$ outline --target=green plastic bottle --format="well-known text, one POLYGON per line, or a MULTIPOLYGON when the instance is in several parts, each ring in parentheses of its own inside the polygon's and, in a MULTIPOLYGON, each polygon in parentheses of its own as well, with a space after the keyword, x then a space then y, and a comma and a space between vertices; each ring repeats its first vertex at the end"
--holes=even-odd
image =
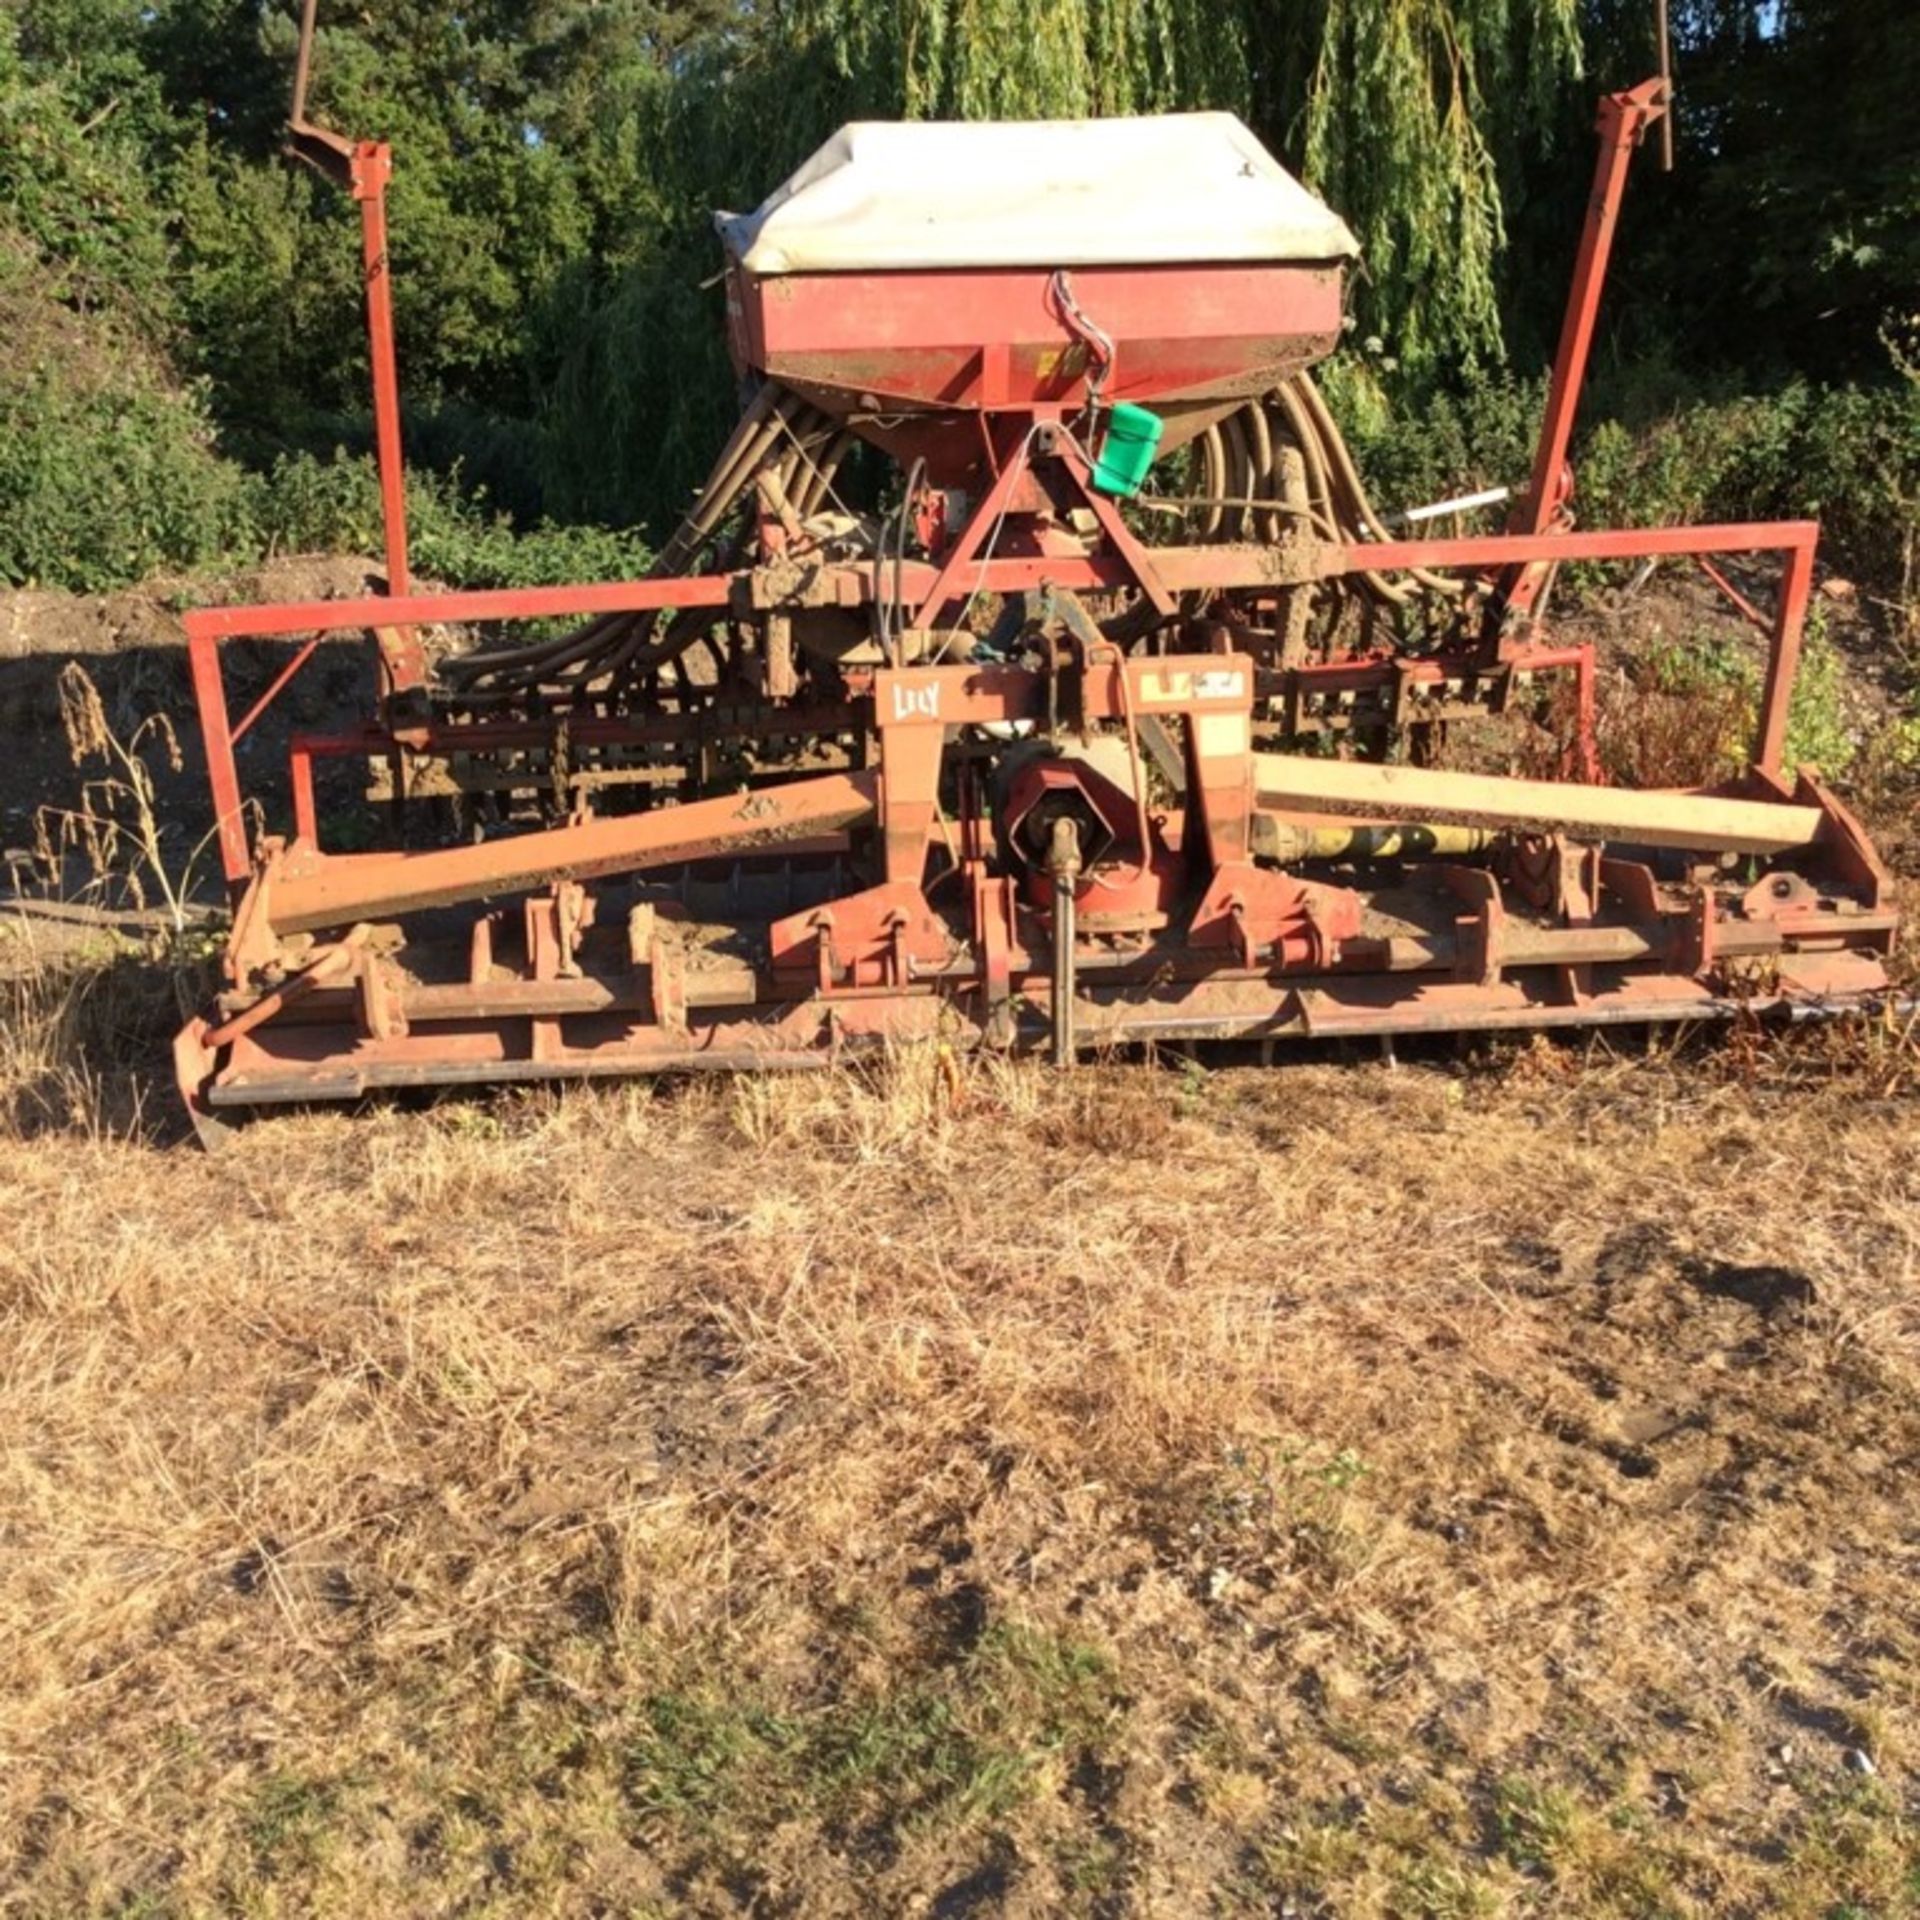
POLYGON ((1093 485, 1102 493, 1129 499, 1139 492, 1157 452, 1164 430, 1164 422, 1150 410, 1130 403, 1116 402, 1109 411, 1106 430, 1093 474, 1093 485))

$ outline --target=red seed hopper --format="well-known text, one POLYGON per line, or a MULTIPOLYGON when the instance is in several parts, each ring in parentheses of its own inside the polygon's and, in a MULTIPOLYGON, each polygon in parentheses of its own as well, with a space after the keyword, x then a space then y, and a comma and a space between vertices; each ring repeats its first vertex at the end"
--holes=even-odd
POLYGON ((986 464, 979 418, 1084 401, 1088 393, 1153 408, 1164 424, 1165 453, 1330 353, 1341 332, 1343 266, 1358 250, 1347 226, 1282 170, 1232 114, 1208 113, 1142 119, 1016 124, 857 124, 844 129, 754 215, 718 220, 727 255, 729 342, 740 369, 778 383, 905 462, 924 451, 935 483, 956 485, 986 464))

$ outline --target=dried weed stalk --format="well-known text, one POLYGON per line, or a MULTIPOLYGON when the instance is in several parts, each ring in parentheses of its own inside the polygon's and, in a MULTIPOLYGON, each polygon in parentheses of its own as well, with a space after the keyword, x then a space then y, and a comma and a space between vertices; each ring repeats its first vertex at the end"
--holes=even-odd
POLYGON ((92 891, 121 888, 140 910, 156 895, 175 934, 186 930, 195 867, 213 838, 210 833, 176 860, 162 818, 156 782, 159 767, 178 774, 184 766, 180 743, 170 716, 160 709, 145 715, 123 739, 108 720, 97 685, 77 660, 63 668, 58 683, 61 720, 73 768, 84 775, 73 807, 42 806, 35 812, 35 855, 49 874, 62 874, 70 857, 77 855, 87 866, 92 891), (105 772, 88 772, 104 762, 105 772))

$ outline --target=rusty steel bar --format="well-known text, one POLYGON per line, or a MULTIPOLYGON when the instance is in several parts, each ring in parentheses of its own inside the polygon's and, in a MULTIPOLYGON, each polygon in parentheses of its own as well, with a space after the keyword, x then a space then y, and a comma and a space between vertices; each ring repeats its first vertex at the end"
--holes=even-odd
POLYGON ((321 642, 321 636, 315 635, 308 639, 241 719, 231 730, 230 739, 236 746, 312 656, 321 642))
POLYGON ((1784 770, 1786 740, 1795 681, 1799 664, 1805 615, 1812 588, 1813 544, 1811 540, 1790 548, 1781 585, 1762 698, 1760 719, 1753 756, 1755 764, 1765 773, 1778 779, 1784 770))
MULTIPOLYGON (((818 702, 783 707, 732 705, 703 709, 689 724, 677 714, 585 714, 569 718, 567 737, 574 748, 714 742, 765 737, 787 738, 854 731, 864 723, 853 705, 818 702)), ((415 750, 425 758, 549 748, 553 739, 553 721, 507 716, 428 722, 415 750)), ((295 733, 292 746, 318 757, 347 757, 382 753, 391 742, 389 730, 373 723, 359 723, 345 730, 295 733)))
POLYGON ((1789 521, 1655 528, 1633 528, 1471 536, 1438 540, 1398 540, 1322 550, 1324 571, 1332 575, 1361 571, 1398 571, 1418 566, 1443 569, 1484 569, 1517 563, 1585 561, 1719 553, 1815 550, 1819 531, 1817 521, 1789 521))
POLYGON ((1659 78, 1663 87, 1663 109, 1659 122, 1661 145, 1661 171, 1670 174, 1674 167, 1671 42, 1668 0, 1656 0, 1656 41, 1659 78))
POLYGON ((510 837, 499 841, 430 851, 360 855, 321 855, 300 847, 289 851, 263 879, 265 923, 277 934, 327 927, 547 885, 557 878, 577 879, 749 852, 801 834, 849 827, 873 813, 877 803, 878 775, 836 773, 679 806, 510 837))
POLYGON ((375 627, 543 618, 559 615, 653 610, 666 607, 727 605, 732 583, 725 575, 502 590, 462 591, 194 609, 181 616, 186 633, 223 639, 369 630, 375 627))
POLYGON ((216 643, 211 635, 189 631, 189 669, 202 728, 203 744, 224 876, 232 888, 247 877, 251 864, 244 819, 244 805, 234 755, 234 735, 228 721, 228 711, 216 643))
MULTIPOLYGON (((396 981, 393 1001, 409 1025, 652 1013, 651 989, 632 974, 545 980, 533 979, 447 984, 396 981)), ((1683 922, 1671 918, 1660 923, 1576 928, 1508 927, 1500 954, 1503 970, 1675 962, 1691 937, 1683 922)), ((1093 950, 1074 956, 1073 979, 1097 987, 1235 980, 1273 982, 1267 970, 1224 968, 1182 948, 1155 949, 1144 955, 1109 955, 1093 950)), ((1864 912, 1839 919, 1820 937, 1795 935, 1774 922, 1726 920, 1715 925, 1714 948, 1719 959, 1766 958, 1843 943, 1864 947, 1897 929, 1897 914, 1864 912)), ((1347 941, 1325 976, 1342 979, 1427 973, 1453 975, 1464 959, 1463 944, 1450 934, 1427 934, 1347 941)), ((770 984, 745 962, 711 960, 686 975, 684 1004, 693 1011, 792 1007, 813 992, 812 985, 770 984)), ((964 958, 902 987, 836 989, 832 1004, 939 996, 976 985, 977 966, 964 958)), ((276 1025, 352 1021, 351 994, 317 982, 283 1012, 275 1001, 276 1025)), ((1011 957, 1017 982, 1054 989, 1051 948, 1043 957, 1017 949, 1011 957)), ((261 1001, 232 993, 218 1002, 224 1017, 247 1016, 261 1001)))
POLYGON ((329 980, 351 973, 358 941, 351 938, 320 948, 303 970, 264 994, 204 1035, 204 1044, 209 1050, 225 1046, 324 987, 329 980))
POLYGON ((1549 394, 1521 525, 1535 534, 1547 530, 1557 509, 1574 419, 1577 412, 1620 206, 1632 155, 1647 127, 1664 113, 1665 80, 1653 79, 1625 92, 1605 97, 1599 109, 1600 145, 1586 218, 1550 382, 1549 394))
POLYGON ((392 173, 391 147, 381 141, 352 141, 307 119, 306 110, 317 16, 317 0, 303 0, 294 64, 287 128, 289 153, 348 191, 361 207, 363 283, 373 394, 377 472, 380 480, 388 592, 405 596, 410 586, 398 385, 395 361, 385 195, 392 173))
MULTIPOLYGON (((1653 555, 1785 551, 1817 541, 1817 522, 1779 522, 1391 541, 1316 547, 1309 563, 1290 562, 1287 549, 1250 544, 1150 550, 1156 570, 1169 588, 1179 591, 1287 585, 1351 573, 1417 568, 1486 569, 1517 563, 1641 558, 1653 555)), ((218 638, 267 637, 437 623, 461 623, 728 605, 737 583, 734 575, 706 575, 530 588, 455 592, 195 609, 181 616, 186 630, 218 638)), ((971 570, 983 592, 1014 592, 1045 584, 1077 590, 1131 583, 1131 571, 1118 555, 1004 557, 976 562, 971 570)), ((841 590, 829 603, 862 606, 872 595, 872 568, 863 564, 823 569, 824 577, 841 590)), ((924 599, 939 578, 930 562, 908 561, 902 572, 909 600, 924 599)))
POLYGON ((500 1052, 476 1059, 394 1058, 368 1048, 331 1060, 278 1059, 255 1048, 252 1035, 237 1043, 235 1053, 250 1052, 266 1063, 229 1071, 198 1087, 191 1082, 197 1066, 196 1048, 205 1039, 188 1028, 176 1044, 176 1069, 203 1139, 207 1137, 203 1116, 208 1110, 352 1098, 374 1091, 551 1081, 575 1081, 648 1072, 720 1071, 755 1072, 824 1069, 834 1055, 822 1044, 809 1048, 730 1035, 724 1045, 696 1039, 669 1043, 659 1040, 543 1059, 500 1052))
POLYGON ((302 13, 296 50, 289 115, 290 126, 297 131, 306 127, 306 104, 316 23, 317 0, 303 0, 302 13))
POLYGON ((363 266, 375 422, 376 456, 381 493, 388 592, 403 597, 410 592, 407 523, 385 197, 391 170, 391 152, 383 142, 362 142, 354 150, 352 189, 361 206, 363 266))
POLYGON ((1774 622, 1757 609, 1705 555, 1694 555, 1693 559, 1695 564, 1750 625, 1763 634, 1771 636, 1774 622))

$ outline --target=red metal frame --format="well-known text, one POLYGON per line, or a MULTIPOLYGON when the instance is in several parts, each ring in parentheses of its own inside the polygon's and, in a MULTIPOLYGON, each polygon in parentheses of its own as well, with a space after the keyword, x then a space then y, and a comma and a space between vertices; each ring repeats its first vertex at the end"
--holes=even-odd
POLYGON ((362 211, 362 258, 378 470, 381 490, 388 592, 401 597, 410 591, 404 475, 385 194, 392 174, 391 148, 383 141, 351 141, 308 120, 305 111, 318 0, 304 0, 288 129, 288 151, 352 195, 362 211))
POLYGON ((1542 534, 1550 528, 1570 487, 1567 457, 1631 159, 1649 128, 1668 115, 1670 87, 1665 78, 1655 78, 1627 91, 1604 97, 1598 113, 1599 151, 1585 222, 1550 382, 1548 400, 1528 491, 1515 530, 1542 534))
MULTIPOLYGON (((378 626, 400 630, 442 622, 511 620, 673 606, 725 606, 736 587, 732 575, 194 610, 183 616, 226 878, 241 884, 253 869, 233 745, 313 654, 306 647, 255 704, 238 730, 229 724, 218 650, 222 639, 366 631, 378 626)), ((1416 567, 1465 571, 1658 556, 1777 552, 1785 557, 1752 762, 1771 776, 1783 773, 1785 737, 1812 575, 1817 522, 1780 522, 1685 528, 1598 530, 1383 542, 1352 549, 1320 548, 1308 578, 1416 567)), ((972 595, 1012 593, 1040 585, 1077 590, 1110 586, 1137 574, 1119 555, 972 557, 963 535, 944 567, 914 560, 903 567, 907 596, 927 625, 939 600, 949 606, 972 595)), ((1234 547, 1157 549, 1145 556, 1155 575, 1174 590, 1202 582, 1220 591, 1274 584, 1272 549, 1234 547)), ((824 569, 812 589, 828 605, 867 605, 874 585, 870 567, 824 569)), ((1532 650, 1509 658, 1509 666, 1576 665, 1532 650)), ((1379 671, 1358 663, 1316 670, 1334 675, 1379 671)))
MULTIPOLYGON (((729 286, 743 359, 837 408, 901 399, 898 421, 853 420, 865 438, 928 458, 930 485, 912 503, 928 558, 844 561, 810 548, 799 520, 767 511, 760 561, 721 573, 478 593, 409 591, 384 221, 387 149, 314 129, 302 114, 315 0, 306 0, 293 146, 361 199, 390 593, 363 599, 193 611, 184 617, 224 869, 237 901, 224 993, 176 1047, 192 1110, 425 1083, 568 1077, 691 1066, 819 1065, 845 1043, 937 1033, 994 1045, 1048 1032, 1058 1059, 1109 1041, 1202 1036, 1291 1037, 1685 1018, 1855 1000, 1882 991, 1895 921, 1887 875, 1847 811, 1807 775, 1789 786, 1783 751, 1818 531, 1811 522, 1574 531, 1564 465, 1629 157, 1668 97, 1661 80, 1603 102, 1600 159, 1529 493, 1504 534, 1341 543, 1299 524, 1269 542, 1149 547, 1097 485, 1084 447, 1087 349, 1033 275, 895 276, 886 337, 866 358, 846 330, 872 318, 843 288, 729 286), (1579 697, 1569 771, 1592 780, 1593 650, 1542 645, 1515 630, 1562 563, 1731 553, 1783 556, 1753 761, 1735 808, 1680 794, 1637 816, 1653 847, 1743 846, 1787 854, 1755 881, 1543 830, 1453 831, 1414 919, 1382 917, 1348 870, 1256 859, 1258 815, 1309 833, 1329 816, 1268 808, 1316 763, 1261 756, 1255 726, 1298 732, 1305 702, 1367 695, 1397 723, 1442 710, 1456 682, 1468 705, 1504 702, 1518 675, 1571 671, 1579 697), (742 790, 602 816, 570 797, 541 827, 463 846, 366 853, 324 851, 312 770, 317 757, 492 761, 550 752, 563 725, 570 752, 704 756, 706 744, 835 736, 858 742, 844 767, 784 777, 776 753, 742 790), (422 626, 695 610, 763 636, 743 657, 761 676, 665 710, 437 711, 427 702, 422 626), (1490 625, 1440 652, 1307 660, 1248 653, 1247 612, 1317 583, 1419 572, 1492 582, 1490 625), (293 838, 251 845, 234 749, 334 632, 374 636, 384 696, 378 721, 292 741, 293 838), (803 616, 868 614, 885 594, 884 665, 842 665, 831 696, 796 672, 793 630, 803 616), (916 664, 981 595, 1025 598, 1020 659, 916 664), (746 888, 773 877, 789 904, 759 909, 756 937, 702 949, 674 888, 746 888), (302 641, 235 726, 229 717, 220 643, 244 636, 302 641), (370 929, 386 917, 464 911, 454 959, 410 972, 370 929), (1118 589, 1139 597, 1174 637, 1164 652, 1110 641, 1076 597, 1118 589), (996 798, 954 740, 1043 742, 996 798), (1149 729, 1180 778, 1176 803, 1149 795, 1149 729), (637 876, 617 925, 598 876, 637 876), (1123 778, 1092 763, 1096 736, 1122 752, 1123 778), (1737 818, 1746 837, 1713 843, 1705 822, 1737 818)), ((1081 272, 1074 292, 1121 341, 1116 391, 1169 396, 1173 438, 1207 428, 1245 383, 1313 347, 1327 289, 1317 268, 1237 275, 1081 272), (1267 280, 1300 311, 1256 316, 1267 280)), ((1617 824, 1636 808, 1571 780, 1553 791, 1566 820, 1617 824)), ((1537 791, 1487 781, 1483 811, 1517 822, 1537 791)))
MULTIPOLYGON (((1083 408, 1099 362, 1059 313, 1049 269, 906 271, 888 274, 884 331, 876 332, 871 305, 848 294, 847 276, 823 273, 759 280, 735 267, 728 274, 730 345, 739 368, 773 376, 833 413, 899 414, 896 424, 865 423, 867 434, 904 461, 924 455, 937 482, 953 486, 977 477, 984 466, 978 441, 941 431, 961 409, 1006 417, 1029 409, 1083 408)), ((1163 448, 1171 449, 1205 422, 1207 405, 1265 391, 1332 350, 1342 325, 1341 274, 1338 266, 1237 262, 1204 267, 1082 268, 1075 272, 1074 298, 1127 345, 1100 397, 1155 405, 1168 414, 1163 448)))

